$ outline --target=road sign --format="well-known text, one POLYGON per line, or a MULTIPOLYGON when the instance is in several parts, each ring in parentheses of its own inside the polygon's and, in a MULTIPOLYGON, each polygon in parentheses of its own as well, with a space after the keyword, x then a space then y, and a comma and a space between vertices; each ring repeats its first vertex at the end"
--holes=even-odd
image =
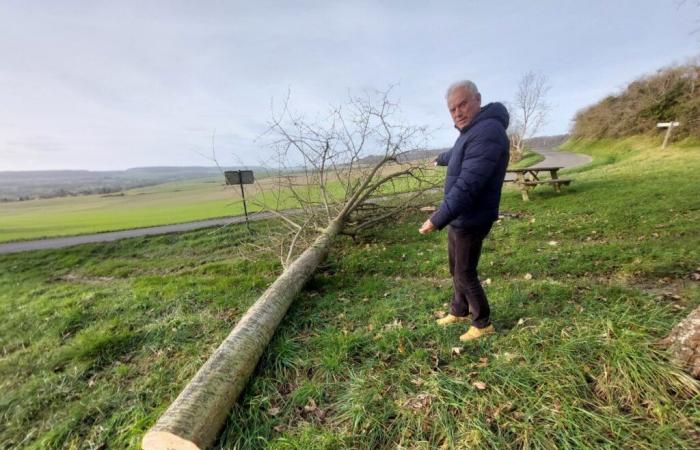
POLYGON ((254 176, 253 171, 249 170, 238 170, 234 171, 225 171, 224 173, 227 185, 233 185, 237 184, 240 185, 242 199, 243 201, 244 211, 246 222, 246 226, 251 233, 252 233, 249 226, 247 206, 246 203, 243 185, 246 184, 254 184, 254 176))
POLYGON ((254 175, 252 170, 237 170, 235 171, 225 171, 224 174, 226 179, 226 183, 230 185, 239 184, 254 184, 254 175))

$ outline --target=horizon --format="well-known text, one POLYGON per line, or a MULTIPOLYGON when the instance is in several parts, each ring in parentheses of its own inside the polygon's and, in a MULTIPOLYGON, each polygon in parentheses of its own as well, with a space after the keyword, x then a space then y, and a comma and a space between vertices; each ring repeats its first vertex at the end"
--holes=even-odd
MULTIPOLYGON (((272 169, 274 168, 253 164, 247 164, 243 165, 231 165, 221 166, 213 165, 209 166, 199 165, 170 165, 140 166, 128 167, 124 169, 39 169, 17 170, 0 170, 0 173, 15 173, 38 172, 124 172, 132 170, 147 169, 210 169, 247 168, 272 169)), ((524 141, 570 136, 567 132, 566 134, 550 135, 542 135, 534 136, 524 141)), ((448 148, 430 148, 426 149, 418 149, 408 150, 405 152, 420 151, 433 152, 446 150, 448 148)), ((369 154, 364 157, 374 157, 379 156, 374 154, 369 154)))
POLYGON ((546 99, 552 106, 547 123, 538 135, 568 134, 574 113, 624 88, 630 82, 671 65, 687 63, 700 55, 700 39, 697 34, 700 7, 693 2, 655 1, 586 2, 548 0, 534 4, 520 1, 491 4, 453 2, 437 8, 416 2, 330 4, 300 3, 292 6, 267 2, 197 5, 178 2, 99 4, 78 1, 0 4, 0 26, 4 33, 0 48, 5 57, 0 64, 0 96, 5 101, 0 113, 0 172, 63 170, 112 171, 143 167, 193 167, 211 161, 212 137, 221 166, 258 166, 271 157, 264 134, 273 107, 289 94, 291 107, 309 117, 319 116, 355 93, 392 86, 405 122, 430 128, 432 148, 448 148, 456 138, 444 102, 444 91, 453 81, 468 78, 476 82, 486 102, 512 100, 520 77, 530 70, 546 75, 551 89, 546 99))

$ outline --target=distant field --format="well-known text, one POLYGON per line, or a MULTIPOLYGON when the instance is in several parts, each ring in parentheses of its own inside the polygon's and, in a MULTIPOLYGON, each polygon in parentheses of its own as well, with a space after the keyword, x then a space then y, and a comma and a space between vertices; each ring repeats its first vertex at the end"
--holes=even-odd
MULTIPOLYGON (((33 200, 18 202, 0 203, 0 242, 103 232, 186 222, 244 214, 239 186, 224 186, 223 180, 218 177, 167 183, 155 186, 133 189, 117 194, 91 195, 33 200)), ((267 178, 254 185, 245 186, 249 212, 258 211, 262 208, 254 203, 272 205, 273 197, 269 195, 272 179, 267 178)), ((334 198, 342 197, 342 190, 338 182, 328 184, 334 198)), ((279 208, 290 208, 299 206, 288 194, 279 208)), ((394 185, 396 189, 405 190, 409 188, 405 181, 394 185)), ((386 167, 385 173, 396 170, 401 166, 386 167)), ((313 197, 318 197, 317 189, 312 187, 313 197)), ((437 176, 441 172, 432 172, 437 176)))
POLYGON ((239 190, 222 184, 221 180, 205 179, 170 183, 126 191, 122 194, 93 195, 4 203, 0 204, 0 242, 64 235, 72 235, 175 223, 239 214, 243 213, 239 190))

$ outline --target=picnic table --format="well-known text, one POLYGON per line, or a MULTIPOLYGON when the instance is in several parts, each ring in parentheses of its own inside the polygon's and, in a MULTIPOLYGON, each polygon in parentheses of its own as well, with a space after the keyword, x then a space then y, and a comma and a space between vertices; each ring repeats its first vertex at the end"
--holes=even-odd
POLYGON ((519 169, 507 169, 505 173, 511 173, 515 175, 515 179, 510 181, 514 181, 518 186, 521 192, 522 197, 524 201, 529 201, 528 191, 539 185, 544 184, 552 185, 556 192, 561 192, 561 186, 570 184, 574 180, 558 177, 558 170, 564 167, 530 167, 519 169), (543 178, 541 174, 549 172, 549 178, 543 178))

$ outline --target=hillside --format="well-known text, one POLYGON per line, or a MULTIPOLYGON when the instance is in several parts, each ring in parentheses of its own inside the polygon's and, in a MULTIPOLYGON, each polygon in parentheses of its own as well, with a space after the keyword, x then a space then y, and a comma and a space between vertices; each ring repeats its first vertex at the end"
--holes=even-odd
MULTIPOLYGON (((543 186, 526 204, 514 188, 504 191, 502 210, 507 212, 486 241, 479 275, 491 300, 497 335, 472 345, 459 344, 460 327, 440 329, 433 322, 449 300, 451 282, 446 261, 445 232, 424 236, 416 233, 426 214, 409 213, 357 241, 346 237, 337 242, 328 261, 293 304, 229 420, 217 448, 391 449, 396 448, 696 448, 700 423, 700 385, 671 364, 655 342, 700 302, 700 287, 691 278, 698 264, 700 207, 695 183, 686 173, 700 170, 700 146, 688 140, 659 153, 653 139, 637 139, 569 142, 567 148, 594 156, 594 162, 565 174, 575 180, 560 196, 543 186)), ((280 270, 277 249, 268 249, 240 226, 62 249, 0 256, 0 349, 0 418, 0 448, 138 448, 139 439, 280 270)), ((275 222, 252 223, 259 237, 276 233, 275 222)))
POLYGON ((600 139, 605 138, 620 138, 643 134, 653 136, 663 133, 656 126, 658 122, 680 121, 680 126, 672 132, 677 141, 687 137, 700 138, 700 66, 696 63, 689 64, 662 69, 654 74, 640 78, 631 83, 626 89, 618 94, 612 95, 576 114, 572 133, 574 138, 600 139))

